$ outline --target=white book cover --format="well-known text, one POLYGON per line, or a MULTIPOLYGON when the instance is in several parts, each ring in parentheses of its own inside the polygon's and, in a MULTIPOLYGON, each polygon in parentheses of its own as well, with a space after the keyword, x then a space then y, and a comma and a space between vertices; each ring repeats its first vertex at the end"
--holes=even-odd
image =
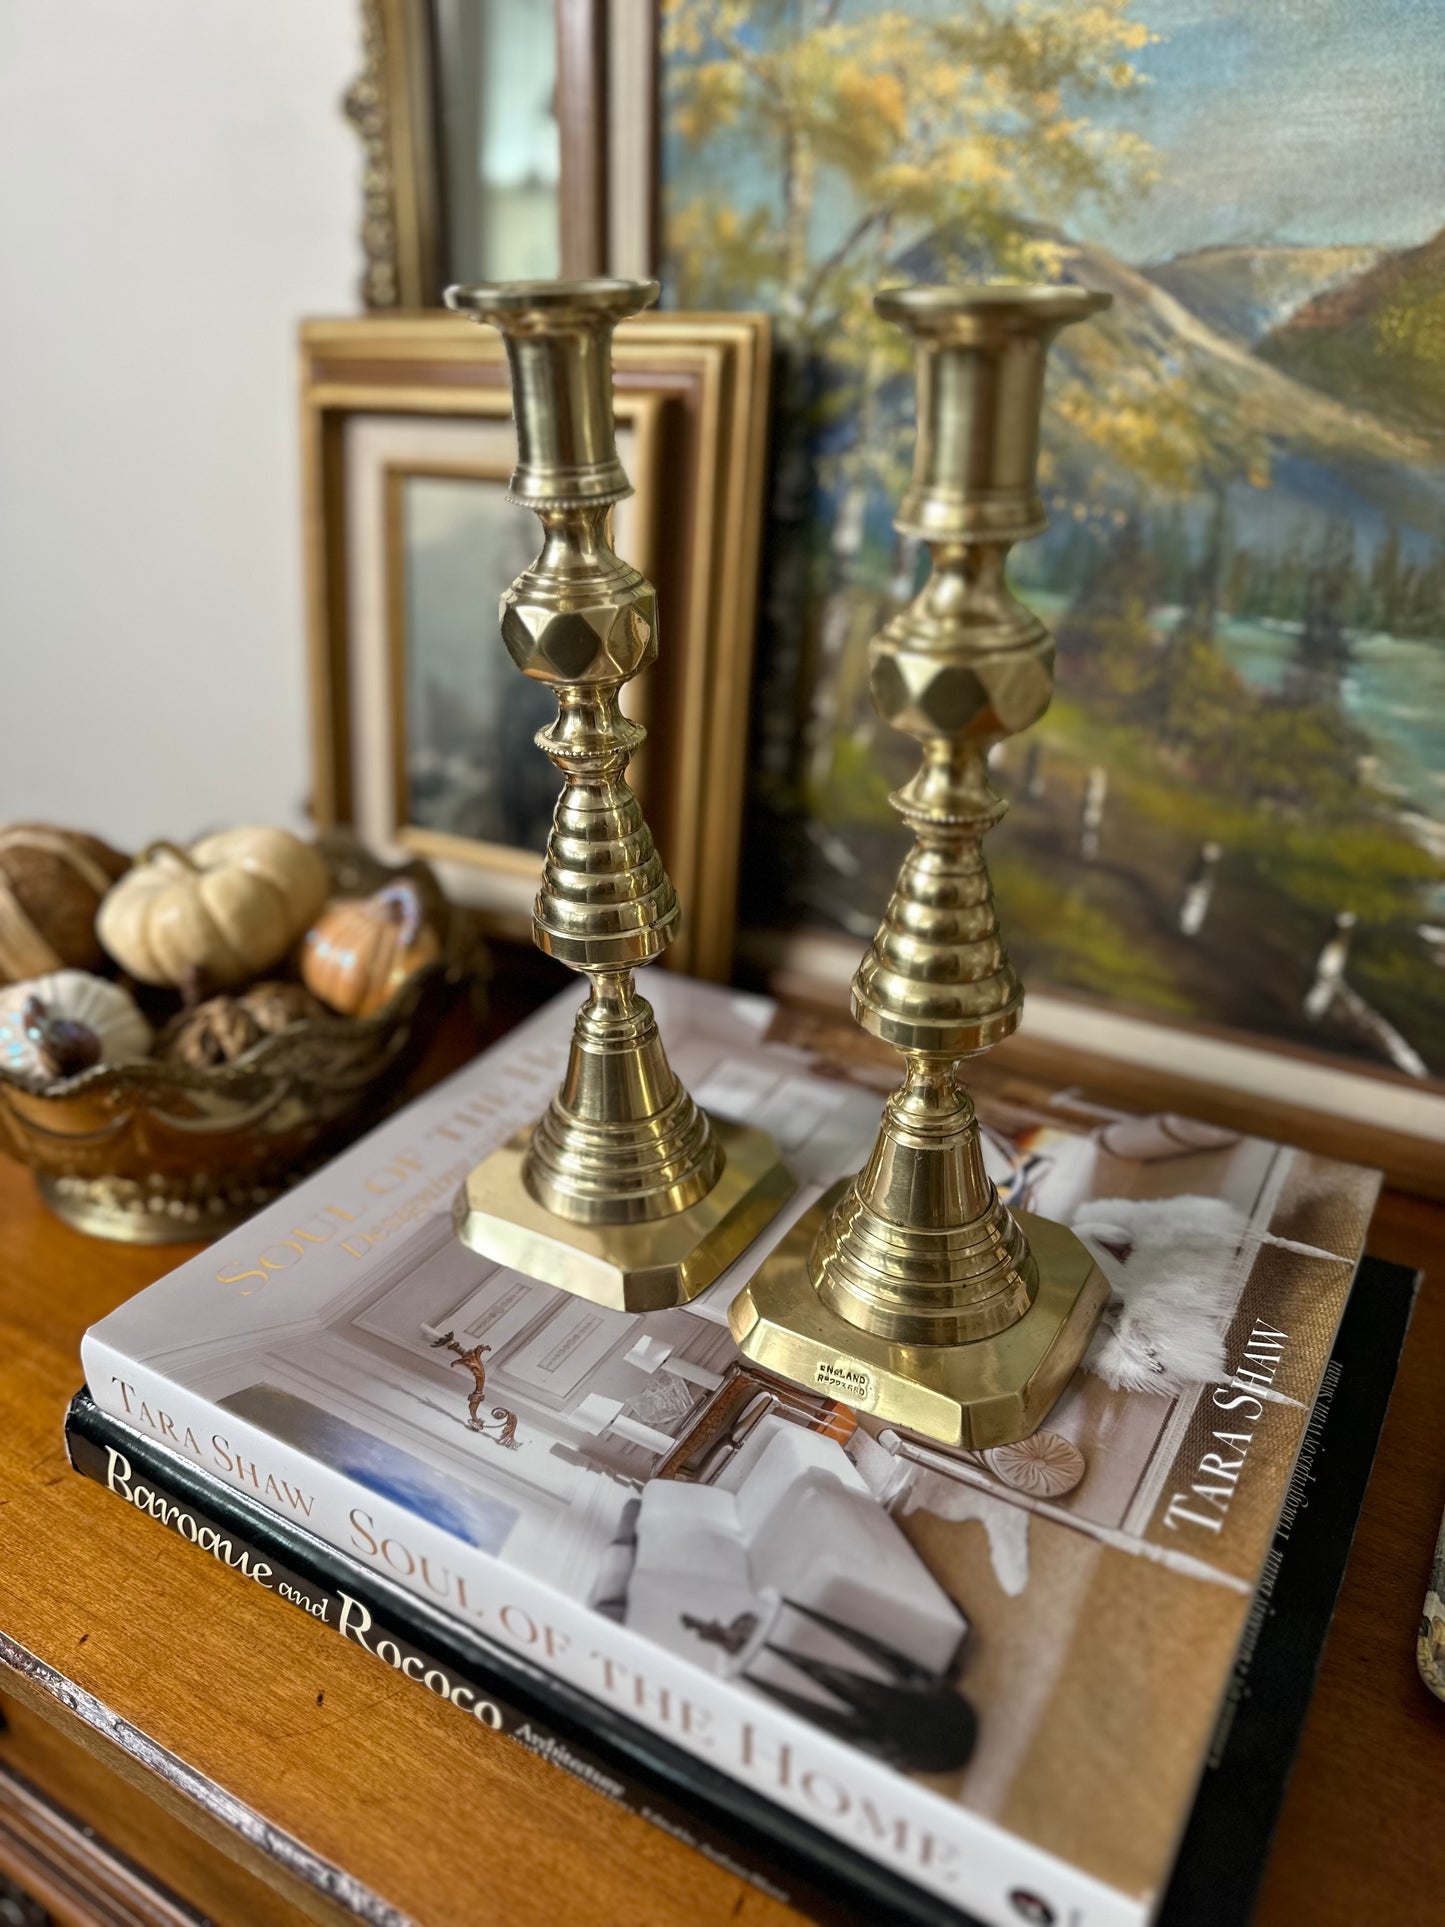
POLYGON ((455 1241, 452 1202, 469 1167, 542 1109, 563 1067, 577 995, 570 992, 288 1195, 92 1327, 82 1348, 96 1403, 349 1554, 984 1922, 1145 1923, 1160 1900, 1365 1235, 1376 1175, 1180 1119, 1124 1119, 1053 1092, 982 1107, 991 1174, 1010 1201, 1072 1224, 1109 1275, 1115 1295, 1089 1357, 1033 1442, 986 1455, 948 1453, 904 1437, 838 1403, 767 1380, 739 1359, 725 1323, 730 1297, 796 1215, 867 1155, 881 1109, 876 1067, 850 1077, 764 1000, 651 972, 648 985, 676 1070, 711 1111, 770 1129, 798 1179, 797 1196, 732 1271, 686 1308, 629 1317, 487 1263, 455 1241))

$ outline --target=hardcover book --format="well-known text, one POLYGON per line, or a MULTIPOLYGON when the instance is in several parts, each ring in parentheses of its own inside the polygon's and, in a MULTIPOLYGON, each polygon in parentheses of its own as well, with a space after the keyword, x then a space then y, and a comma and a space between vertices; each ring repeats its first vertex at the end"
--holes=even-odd
POLYGON ((1115 1295, 1083 1367, 1034 1439, 982 1455, 949 1453, 902 1436, 843 1403, 768 1380, 738 1359, 725 1310, 747 1270, 827 1184, 862 1161, 875 1131, 880 1096, 814 1055, 764 1001, 671 978, 650 986, 678 1073, 713 1111, 772 1130, 800 1181, 796 1199, 731 1273, 688 1307, 630 1318, 492 1266, 455 1242, 451 1201, 469 1166, 541 1109, 562 1068, 576 995, 572 992, 298 1189, 93 1327, 82 1346, 88 1384, 101 1410, 589 1704, 627 1722, 933 1899, 985 1922, 1054 1921, 1093 1927, 1148 1921, 1163 1897, 1250 1609, 1255 1602, 1357 1264, 1378 1181, 1374 1174, 1210 1127, 1101 1113, 1062 1093, 995 1104, 986 1120, 991 1173, 1011 1201, 1070 1223, 1108 1273, 1115 1295))

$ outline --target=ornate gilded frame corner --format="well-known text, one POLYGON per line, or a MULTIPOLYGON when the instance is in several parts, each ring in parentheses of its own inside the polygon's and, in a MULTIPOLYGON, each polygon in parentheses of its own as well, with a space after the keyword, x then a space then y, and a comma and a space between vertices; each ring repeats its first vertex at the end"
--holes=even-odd
POLYGON ((359 290, 367 310, 426 308, 438 303, 442 271, 441 173, 435 106, 434 41, 429 0, 360 0, 362 69, 344 97, 344 112, 357 131, 363 147, 363 207, 360 234, 364 260, 359 290))
MULTIPOLYGON (((656 250, 657 150, 656 19, 652 0, 555 0, 558 120, 560 136, 559 255, 562 274, 576 277, 606 272, 651 273, 656 250)), ((360 295, 366 310, 379 313, 438 308, 449 271, 440 115, 439 54, 432 0, 360 0, 362 68, 344 96, 343 108, 363 147, 360 295)))

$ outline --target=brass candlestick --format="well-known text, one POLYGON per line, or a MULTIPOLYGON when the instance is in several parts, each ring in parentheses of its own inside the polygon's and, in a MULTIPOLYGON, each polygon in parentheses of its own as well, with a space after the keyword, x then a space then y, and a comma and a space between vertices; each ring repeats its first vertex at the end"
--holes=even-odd
POLYGON ((887 1104, 869 1163, 808 1211, 732 1304, 729 1323, 742 1350, 762 1367, 937 1441, 980 1449, 1019 1439, 1037 1427, 1079 1361, 1108 1293, 1104 1278, 1071 1231, 1004 1206, 984 1169, 974 1109, 955 1067, 1009 1035, 1019 1023, 1023 992, 1000 937, 980 840, 1006 807, 987 781, 988 748, 1039 719, 1052 696, 1053 643, 1044 625, 1012 596, 1004 576, 1008 547, 1046 526, 1035 482, 1046 350, 1058 330, 1107 306, 1109 297, 1071 288, 911 288, 878 294, 875 308, 916 336, 918 427, 913 477, 895 527, 928 543, 934 570, 915 602, 886 625, 871 645, 872 697, 880 716, 922 743, 922 768, 891 800, 916 835, 879 930, 852 983, 854 1018, 905 1056, 905 1082, 887 1104))
POLYGON ((656 300, 657 283, 596 279, 451 288, 446 304, 502 331, 509 357, 519 448, 509 499, 536 512, 545 530, 541 554, 500 598, 501 635, 518 668, 555 689, 560 713, 535 739, 563 776, 532 919, 537 946, 589 977, 589 995, 577 1018, 565 1078, 543 1117, 473 1169, 457 1202, 458 1234, 474 1251, 617 1310, 646 1311, 684 1302, 713 1282, 769 1220, 794 1187, 769 1136, 701 1111, 670 1069, 651 1007, 634 991, 633 968, 657 957, 676 933, 679 907, 624 769, 646 733, 619 711, 620 688, 657 656, 655 591, 610 545, 610 509, 632 491, 616 452, 611 387, 611 334, 617 322, 656 300))

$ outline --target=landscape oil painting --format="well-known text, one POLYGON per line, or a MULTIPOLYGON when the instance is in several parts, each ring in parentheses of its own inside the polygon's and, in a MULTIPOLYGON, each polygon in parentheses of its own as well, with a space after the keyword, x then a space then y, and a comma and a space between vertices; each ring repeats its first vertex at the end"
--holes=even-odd
POLYGON ((868 698, 867 639, 914 592, 928 561, 890 525, 912 452, 912 373, 905 340, 872 317, 871 291, 899 282, 997 278, 1076 282, 1113 294, 1112 310, 1054 346, 1040 476, 1051 529, 1013 553, 1012 581, 1058 636, 1057 694, 1049 715, 995 767, 1011 811, 989 843, 1004 930, 1030 982, 1367 1062, 1424 1082, 1445 1079, 1445 41, 1434 0, 796 0, 663 0, 663 283, 673 306, 768 308, 779 318, 778 408, 743 921, 871 936, 907 839, 886 798, 916 762, 916 745, 878 724, 868 698))

